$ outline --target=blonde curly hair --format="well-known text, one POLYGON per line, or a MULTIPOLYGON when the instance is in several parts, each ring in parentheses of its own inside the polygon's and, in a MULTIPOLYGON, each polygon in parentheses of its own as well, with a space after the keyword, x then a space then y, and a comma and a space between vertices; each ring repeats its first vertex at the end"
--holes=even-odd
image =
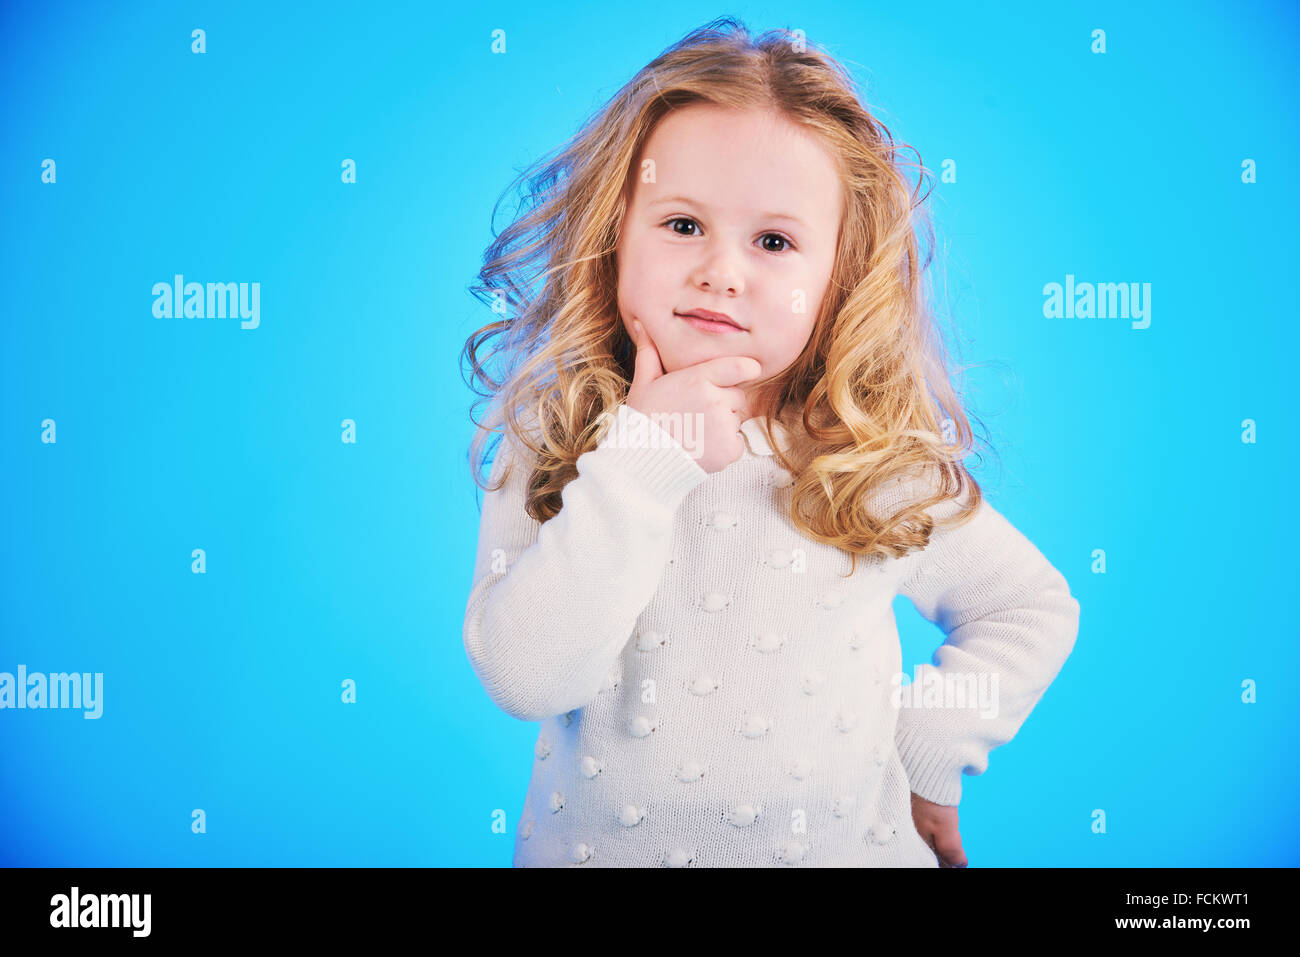
POLYGON ((490 243, 472 293, 502 317, 473 332, 460 355, 471 368, 469 387, 492 405, 488 420, 477 425, 469 459, 476 481, 488 492, 502 487, 478 482, 487 438, 502 426, 529 455, 526 512, 543 524, 562 510, 561 491, 577 474, 576 460, 597 445, 607 414, 626 399, 635 366, 635 348, 618 312, 615 252, 641 148, 667 112, 693 103, 774 110, 821 138, 837 158, 846 198, 835 263, 819 314, 804 350, 752 412, 756 416, 797 421, 799 441, 787 448, 773 441, 775 455, 794 477, 790 520, 809 538, 839 547, 857 558, 904 555, 927 544, 937 522, 960 524, 973 517, 983 493, 962 462, 974 433, 948 377, 945 354, 922 281, 931 258, 919 264, 913 212, 934 244, 922 197, 909 189, 892 135, 861 103, 855 82, 840 64, 793 33, 775 29, 753 39, 738 20, 725 16, 693 31, 653 60, 611 98, 564 146, 531 165, 505 190, 526 183, 516 218, 490 243), (961 501, 940 521, 929 510, 952 499, 961 501), (503 366, 494 379, 485 366, 498 356, 503 366), (877 514, 885 501, 903 503, 889 514, 877 514))

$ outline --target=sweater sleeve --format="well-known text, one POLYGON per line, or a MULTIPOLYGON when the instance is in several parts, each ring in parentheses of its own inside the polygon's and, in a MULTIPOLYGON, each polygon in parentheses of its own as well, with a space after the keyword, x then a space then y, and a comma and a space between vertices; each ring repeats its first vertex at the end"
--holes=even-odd
POLYGON ((475 673, 494 704, 521 720, 536 721, 587 705, 596 695, 657 588, 669 556, 676 506, 709 476, 680 444, 640 412, 622 403, 597 446, 576 459, 578 475, 562 489, 560 513, 543 524, 528 516, 524 508, 529 466, 508 435, 501 442, 491 475, 495 485, 508 458, 516 459, 508 482, 499 491, 485 492, 473 581, 463 627, 463 644, 475 673))
MULTIPOLYGON (((919 666, 910 706, 906 693, 898 713, 896 744, 913 792, 935 803, 952 806, 960 802, 963 772, 976 776, 987 769, 989 751, 1012 739, 1064 664, 1076 641, 1080 608, 1061 573, 984 498, 973 518, 965 525, 935 531, 927 547, 904 558, 910 564, 900 588, 923 617, 939 626, 947 637, 928 664, 919 666), (949 687, 972 689, 981 685, 991 692, 992 708, 969 696, 926 700, 921 693, 942 678, 949 687)), ((954 513, 959 505, 950 499, 929 511, 936 518, 954 513)))

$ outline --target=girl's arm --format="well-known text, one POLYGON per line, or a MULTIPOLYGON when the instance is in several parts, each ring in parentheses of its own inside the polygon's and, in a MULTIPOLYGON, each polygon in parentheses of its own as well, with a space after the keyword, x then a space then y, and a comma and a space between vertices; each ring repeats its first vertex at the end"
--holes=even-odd
POLYGON ((541 720, 591 703, 633 632, 636 620, 652 598, 670 555, 670 542, 676 508, 689 491, 708 477, 694 459, 646 416, 623 403, 598 447, 577 458, 578 476, 563 488, 561 512, 542 525, 523 510, 529 467, 508 434, 502 440, 490 477, 494 485, 508 458, 516 459, 509 482, 498 491, 485 493, 473 583, 463 629, 463 643, 474 670, 491 699, 508 714, 526 721, 541 720), (647 440, 631 448, 628 436, 639 434, 647 440))
MULTIPOLYGON (((959 683, 968 692, 982 687, 989 696, 983 701, 967 693, 964 706, 954 706, 956 698, 935 698, 930 707, 900 707, 895 741, 913 791, 929 801, 944 805, 958 805, 961 796, 961 774, 982 774, 987 769, 988 753, 1014 736, 1069 657, 1078 633, 1079 603, 1072 597, 1064 576, 984 498, 975 516, 965 525, 933 533, 928 547, 902 560, 911 563, 899 590, 913 602, 920 614, 943 629, 946 639, 933 656, 933 664, 920 665, 918 705, 926 704, 926 688, 955 690, 959 683)), ((957 502, 946 501, 929 512, 937 518, 957 511, 957 502)))

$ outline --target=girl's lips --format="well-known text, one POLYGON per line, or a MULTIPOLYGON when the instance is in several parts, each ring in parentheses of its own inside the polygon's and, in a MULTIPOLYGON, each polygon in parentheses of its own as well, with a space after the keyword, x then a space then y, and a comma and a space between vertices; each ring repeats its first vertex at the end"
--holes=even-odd
POLYGON ((730 323, 702 318, 694 315, 682 315, 683 319, 694 328, 700 331, 713 334, 740 333, 746 331, 730 323))

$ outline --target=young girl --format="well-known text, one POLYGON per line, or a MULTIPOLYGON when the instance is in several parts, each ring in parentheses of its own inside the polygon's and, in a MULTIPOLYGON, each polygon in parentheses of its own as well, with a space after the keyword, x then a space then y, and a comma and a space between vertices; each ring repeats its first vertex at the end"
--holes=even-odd
POLYGON ((1079 607, 1060 572, 986 500, 961 462, 972 432, 953 391, 920 282, 912 199, 889 132, 867 112, 842 66, 781 30, 755 38, 726 17, 691 33, 639 72, 529 184, 529 207, 492 243, 474 292, 503 317, 471 335, 464 352, 493 410, 473 442, 477 477, 486 436, 502 425, 503 441, 489 479, 463 636, 467 656, 490 698, 511 716, 542 723, 515 845, 515 866, 966 866, 956 822, 962 775, 983 773, 989 751, 1011 739, 1061 668, 1076 641, 1079 607), (947 638, 912 684, 904 686, 892 600, 902 592, 947 638), (478 351, 494 337, 505 368, 495 377, 478 351))

